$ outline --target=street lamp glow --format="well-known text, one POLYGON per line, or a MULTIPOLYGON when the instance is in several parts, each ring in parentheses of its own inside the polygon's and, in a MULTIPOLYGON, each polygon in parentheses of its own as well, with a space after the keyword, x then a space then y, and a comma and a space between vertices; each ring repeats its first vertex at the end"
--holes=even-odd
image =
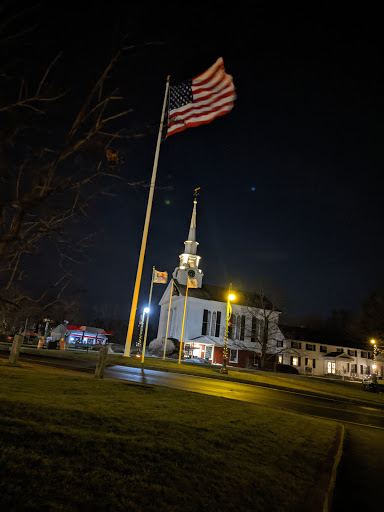
POLYGON ((229 294, 228 296, 228 300, 231 301, 235 300, 235 298, 236 298, 234 294, 229 294))
POLYGON ((150 309, 149 307, 145 307, 144 309, 144 313, 146 314, 149 313, 150 309))

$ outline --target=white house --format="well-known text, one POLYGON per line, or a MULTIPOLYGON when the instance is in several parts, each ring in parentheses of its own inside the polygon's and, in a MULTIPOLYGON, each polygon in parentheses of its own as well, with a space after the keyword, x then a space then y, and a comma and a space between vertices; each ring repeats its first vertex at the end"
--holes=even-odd
POLYGON ((335 375, 343 377, 350 377, 361 379, 375 371, 380 376, 384 376, 384 356, 380 354, 375 355, 373 351, 368 349, 362 345, 359 347, 350 347, 348 341, 341 340, 335 345, 336 339, 328 339, 323 333, 309 329, 302 328, 282 327, 281 328, 285 336, 285 348, 284 352, 278 356, 278 362, 296 367, 299 373, 322 376, 327 375, 335 375))
MULTIPOLYGON (((172 281, 168 285, 159 303, 161 307, 157 337, 149 346, 150 350, 158 350, 163 346, 168 326, 167 339, 180 342, 181 337, 185 356, 203 357, 213 363, 222 364, 226 321, 228 288, 207 285, 203 283, 204 274, 199 267, 201 258, 197 253, 198 242, 196 240, 196 209, 197 201, 195 197, 189 232, 183 253, 179 255, 179 266, 174 269, 172 281), (194 287, 188 287, 187 301, 186 296, 188 278, 194 287)), ((266 365, 272 368, 279 353, 284 349, 284 338, 277 324, 280 313, 264 296, 234 290, 235 298, 232 303, 232 311, 228 331, 228 366, 249 367, 259 366, 261 356, 265 359, 266 365), (264 336, 267 331, 268 339, 264 336)))

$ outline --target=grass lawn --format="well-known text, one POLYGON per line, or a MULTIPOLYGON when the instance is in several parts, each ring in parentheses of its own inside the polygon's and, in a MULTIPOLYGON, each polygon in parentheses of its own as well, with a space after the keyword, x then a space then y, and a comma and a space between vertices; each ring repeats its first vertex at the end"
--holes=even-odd
POLYGON ((318 472, 335 437, 337 424, 330 422, 235 401, 174 390, 107 380, 96 380, 88 374, 73 374, 63 370, 35 367, 26 363, 15 367, 0 363, 0 509, 5 510, 49 510, 204 511, 218 510, 296 511, 318 478, 318 472))

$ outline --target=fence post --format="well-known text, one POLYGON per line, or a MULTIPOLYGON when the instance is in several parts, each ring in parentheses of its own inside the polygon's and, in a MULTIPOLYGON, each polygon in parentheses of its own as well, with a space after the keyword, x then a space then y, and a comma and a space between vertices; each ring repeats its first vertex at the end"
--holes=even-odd
POLYGON ((23 338, 23 336, 19 335, 15 335, 13 341, 8 362, 10 364, 17 364, 19 357, 20 350, 23 338))
POLYGON ((96 367, 95 374, 95 378, 100 378, 101 380, 104 376, 104 371, 105 369, 108 352, 108 347, 109 346, 105 345, 100 349, 96 367))

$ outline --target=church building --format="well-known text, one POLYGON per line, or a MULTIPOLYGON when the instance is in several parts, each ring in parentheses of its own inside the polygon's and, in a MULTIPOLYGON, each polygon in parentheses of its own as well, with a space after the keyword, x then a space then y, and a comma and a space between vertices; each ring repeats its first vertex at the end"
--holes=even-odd
MULTIPOLYGON (((188 238, 184 243, 184 251, 179 257, 179 264, 173 272, 173 278, 167 287, 159 303, 161 307, 157 337, 150 345, 150 350, 163 348, 168 325, 167 347, 171 348, 179 345, 182 338, 184 357, 201 357, 214 364, 222 364, 225 339, 227 307, 229 284, 224 287, 213 286, 204 283, 204 274, 200 266, 201 257, 197 253, 198 243, 196 239, 196 214, 197 200, 195 196, 188 238)), ((284 348, 284 337, 278 326, 279 311, 263 296, 233 289, 235 298, 231 303, 232 309, 228 325, 228 342, 227 365, 246 368, 257 368, 264 362, 266 368, 274 369, 275 364, 281 362, 284 348)))

